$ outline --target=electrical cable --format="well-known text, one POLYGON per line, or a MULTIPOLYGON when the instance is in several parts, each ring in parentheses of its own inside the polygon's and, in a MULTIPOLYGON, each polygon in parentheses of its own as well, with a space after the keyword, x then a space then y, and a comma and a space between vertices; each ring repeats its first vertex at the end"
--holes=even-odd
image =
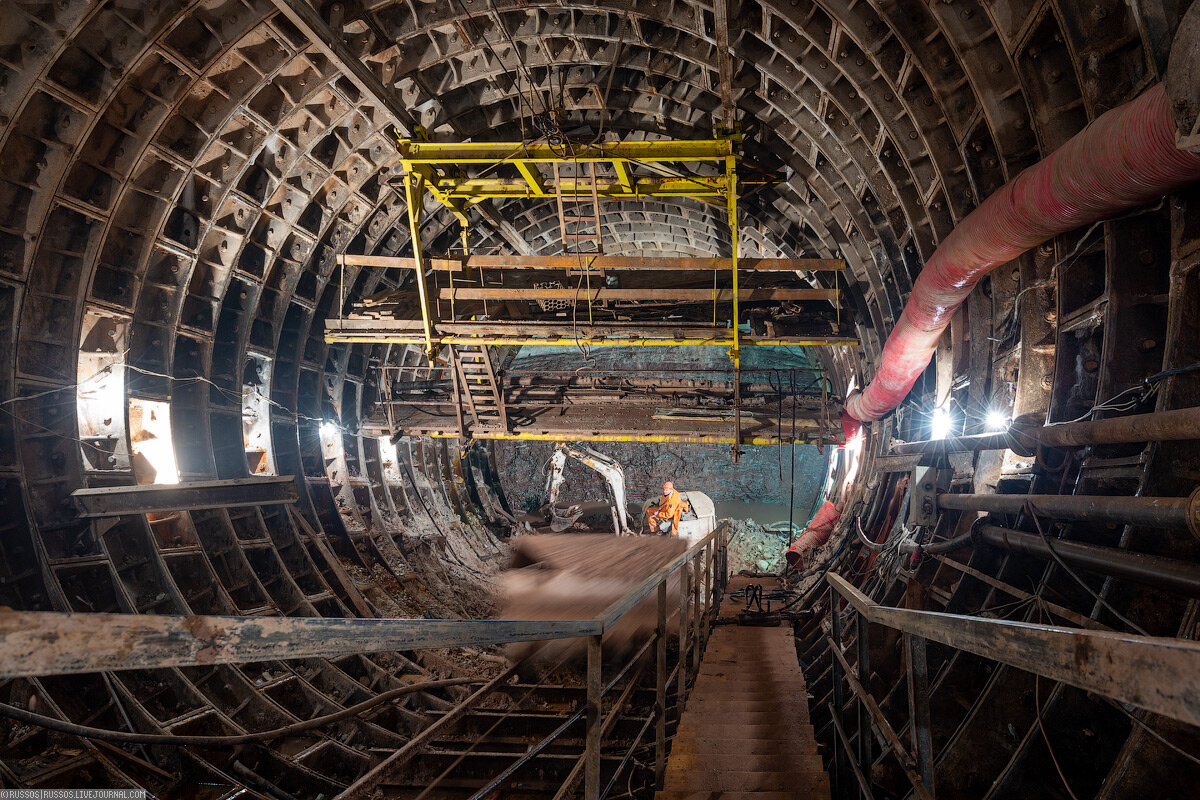
POLYGON ((1042 539, 1051 555, 1060 567, 1082 588, 1095 600, 1128 627, 1144 637, 1150 635, 1145 629, 1130 620, 1115 609, 1095 591, 1073 570, 1069 567, 1057 553, 1050 539, 1043 529, 1038 515, 1030 502, 1026 501, 1022 510, 1033 519, 1038 534, 1042 539))
MULTIPOLYGON (((487 37, 483 34, 475 20, 475 16, 466 9, 461 0, 455 0, 455 3, 470 22, 476 36, 480 39, 496 61, 499 66, 507 72, 509 71, 494 49, 487 37)), ((527 101, 522 92, 518 82, 513 82, 516 84, 517 96, 528 107, 531 119, 535 118, 536 114, 531 101, 527 101)), ((519 51, 513 44, 513 50, 514 54, 517 58, 518 64, 521 64, 521 59, 519 51)), ((533 95, 534 82, 530 78, 530 94, 533 95)), ((523 114, 522 116, 522 126, 523 124, 523 114)), ((490 1, 488 6, 491 7, 490 1)))
MULTIPOLYGON (((524 74, 530 86, 531 95, 535 94, 534 87, 537 85, 516 44, 503 21, 502 16, 496 8, 493 0, 488 0, 488 6, 495 18, 498 26, 512 49, 520 69, 524 74)), ((540 93, 536 93, 543 106, 544 112, 548 117, 552 114, 547 100, 542 100, 540 93)), ((532 102, 529 106, 532 110, 532 102)), ((536 116, 534 120, 536 124, 536 116)))
POLYGON ((791 460, 791 472, 789 478, 789 516, 788 520, 789 530, 794 530, 793 516, 794 498, 795 456, 796 410, 796 374, 794 368, 790 375, 790 382, 792 397, 791 432, 790 452, 791 460))
POLYGON ((243 734, 211 735, 149 734, 105 729, 82 725, 46 716, 12 705, 0 703, 0 716, 61 733, 104 741, 151 745, 222 747, 238 746, 295 734, 360 714, 376 706, 411 693, 478 682, 477 678, 453 678, 429 680, 393 689, 342 710, 270 730, 243 734))
POLYGON ((1200 758, 1185 751, 1177 745, 1174 744, 1156 731, 1146 722, 1124 708, 1121 703, 1111 698, 1105 698, 1107 702, 1131 720, 1140 726, 1153 737, 1173 751, 1195 764, 1200 765, 1200 758))
POLYGON ((608 106, 608 101, 614 74, 623 48, 626 26, 628 22, 628 11, 622 15, 622 21, 616 50, 608 72, 605 90, 601 101, 600 116, 600 122, 597 134, 592 143, 600 142, 603 137, 606 120, 606 114, 608 106))

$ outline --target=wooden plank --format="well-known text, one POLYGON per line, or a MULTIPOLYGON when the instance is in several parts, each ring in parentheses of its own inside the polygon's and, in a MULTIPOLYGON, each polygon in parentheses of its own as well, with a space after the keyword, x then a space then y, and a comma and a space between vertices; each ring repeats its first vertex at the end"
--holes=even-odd
MULTIPOLYGON (((640 302, 728 302, 734 297, 730 288, 710 289, 665 288, 661 289, 625 289, 598 287, 589 290, 585 288, 504 288, 444 287, 439 290, 439 299, 464 301, 479 300, 559 300, 588 302, 617 301, 640 302)), ((782 301, 837 300, 838 290, 803 288, 749 288, 739 290, 738 296, 740 301, 782 301)))
MULTIPOLYGON (((472 255, 467 257, 428 258, 425 263, 430 270, 455 272, 481 268, 498 269, 568 270, 580 268, 579 255, 558 256, 472 255)), ((586 266, 598 270, 710 271, 731 269, 730 259, 714 257, 656 257, 599 255, 589 258, 586 266)), ((794 272, 799 271, 844 271, 847 265, 840 259, 806 258, 738 258, 739 271, 759 272, 766 271, 794 272)), ((413 269, 417 263, 412 257, 341 254, 336 257, 340 265, 413 269)))

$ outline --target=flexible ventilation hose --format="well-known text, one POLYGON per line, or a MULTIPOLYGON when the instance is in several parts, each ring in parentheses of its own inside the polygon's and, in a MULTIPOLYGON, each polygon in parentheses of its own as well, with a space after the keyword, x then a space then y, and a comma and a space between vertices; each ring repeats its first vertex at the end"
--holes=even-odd
POLYGON ((1146 203, 1200 179, 1200 155, 1176 148, 1172 108, 1161 83, 1129 102, 1102 115, 1042 161, 1030 167, 995 192, 955 227, 926 263, 901 316, 885 344, 876 375, 861 393, 855 393, 846 401, 843 422, 849 434, 863 422, 877 420, 900 405, 933 357, 941 334, 973 287, 991 270, 1058 235, 1146 203))

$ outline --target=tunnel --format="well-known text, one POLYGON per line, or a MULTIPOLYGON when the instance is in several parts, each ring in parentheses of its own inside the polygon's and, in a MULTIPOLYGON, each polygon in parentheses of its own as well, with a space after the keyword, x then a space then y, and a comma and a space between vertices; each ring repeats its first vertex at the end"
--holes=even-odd
POLYGON ((1178 0, 341 0, 3 0, 0 20, 0 791, 122 790, 122 797, 295 800, 370 798, 1029 798, 1063 800, 1197 797, 1200 768, 1200 5, 1178 0), (719 663, 778 718, 779 747, 723 768, 695 743, 759 739, 709 691, 719 663), (514 617, 505 595, 527 571, 578 580, 558 615, 514 617), (646 517, 670 480, 687 510, 662 537, 646 517), (563 658, 530 667, 529 642, 563 658), (781 766, 795 748, 809 771, 781 766))

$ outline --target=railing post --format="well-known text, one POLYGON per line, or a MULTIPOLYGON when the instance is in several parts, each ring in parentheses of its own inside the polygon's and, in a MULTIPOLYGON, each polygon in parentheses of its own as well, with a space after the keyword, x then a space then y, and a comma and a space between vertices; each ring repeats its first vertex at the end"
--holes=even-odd
POLYGON ((720 536, 721 542, 720 552, 721 558, 720 572, 721 578, 721 598, 723 599, 724 595, 727 591, 729 579, 728 572, 728 547, 729 531, 728 527, 724 527, 720 536))
MULTIPOLYGON (((833 797, 844 798, 848 797, 847 767, 846 763, 847 755, 845 748, 834 747, 834 768, 832 778, 833 797)), ((843 673, 840 660, 834 657, 832 663, 833 697, 833 705, 836 724, 844 729, 843 715, 845 703, 843 684, 843 673)), ((829 595, 832 646, 841 649, 842 635, 842 628, 838 605, 840 597, 831 587, 829 595)))
POLYGON ((910 714, 911 722, 910 726, 911 738, 923 783, 930 795, 934 796, 934 764, 928 690, 928 669, 926 655, 926 639, 906 633, 904 639, 910 714))
POLYGON ((688 562, 684 561, 679 570, 680 575, 679 582, 680 591, 679 596, 680 607, 679 612, 679 650, 677 677, 677 714, 682 715, 686 699, 688 635, 689 575, 688 562))
POLYGON ((584 800, 599 800, 601 788, 600 783, 600 745, 602 686, 602 637, 598 635, 588 637, 587 654, 587 689, 585 771, 584 800))
POLYGON ((693 675, 698 672, 701 647, 701 633, 703 618, 701 603, 701 595, 702 583, 700 570, 702 566, 701 553, 698 552, 692 560, 693 568, 693 612, 692 616, 693 628, 691 655, 691 662, 693 675))
POLYGON ((709 623, 713 608, 714 602, 713 598, 714 578, 713 574, 716 566, 716 543, 715 539, 709 542, 705 549, 705 556, 704 560, 705 571, 704 608, 705 609, 704 622, 702 629, 702 645, 706 646, 709 635, 709 623))
MULTIPOLYGON (((859 702, 857 706, 858 710, 858 761, 860 769, 869 786, 873 756, 873 739, 870 714, 865 704, 859 702)), ((866 615, 858 614, 857 619, 857 667, 859 679, 864 688, 868 688, 870 684, 870 625, 866 615)))
POLYGON ((667 672, 666 653, 667 585, 665 577, 658 587, 657 600, 656 657, 656 701, 655 768, 655 787, 660 789, 663 785, 665 775, 666 711, 667 696, 666 691, 667 672))

